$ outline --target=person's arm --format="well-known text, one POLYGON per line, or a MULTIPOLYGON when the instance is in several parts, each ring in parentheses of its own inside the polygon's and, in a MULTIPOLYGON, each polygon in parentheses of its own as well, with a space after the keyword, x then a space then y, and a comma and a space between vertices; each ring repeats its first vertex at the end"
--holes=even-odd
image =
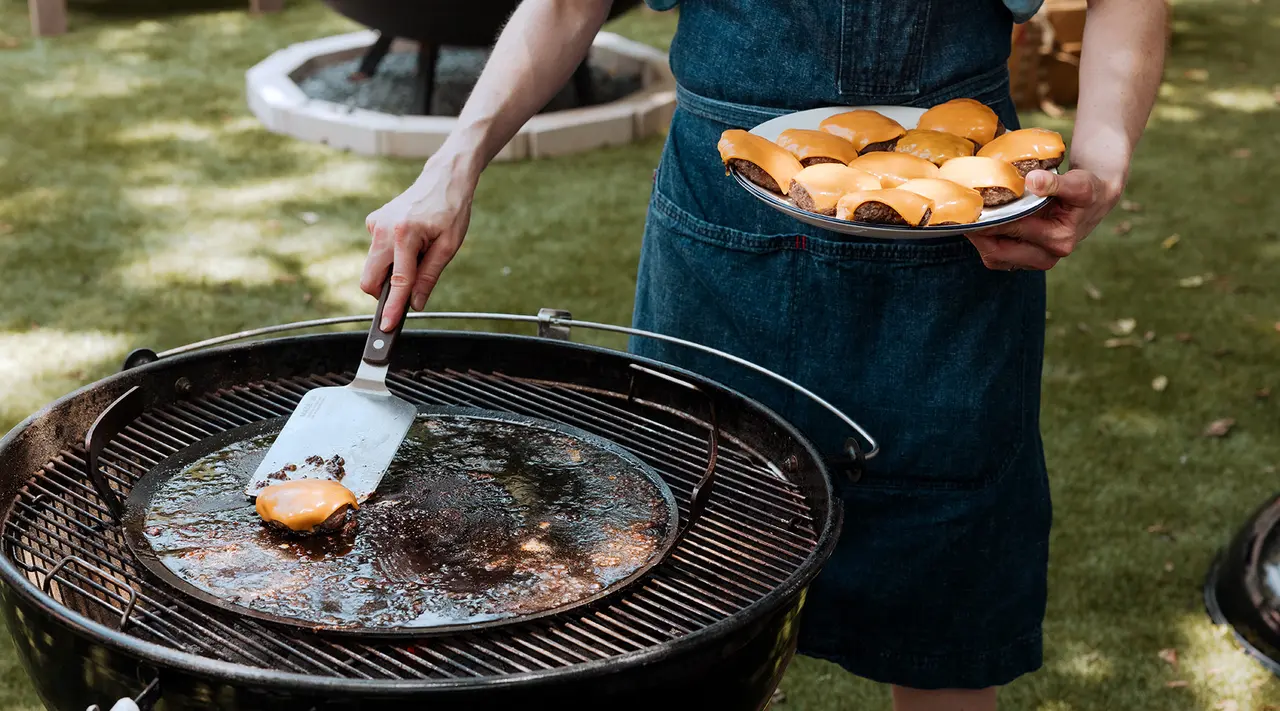
POLYGON ((419 178, 408 189, 369 216, 366 223, 372 239, 360 286, 369 295, 379 295, 389 268, 394 262, 391 293, 383 313, 382 328, 391 330, 409 305, 420 311, 443 270, 460 246, 469 223, 472 198, 482 170, 532 116, 550 101, 568 81, 607 18, 612 0, 523 0, 503 30, 478 81, 459 116, 457 126, 440 149, 428 159, 419 178))
POLYGON ((1151 113, 1161 81, 1166 43, 1167 0, 1089 0, 1079 73, 1080 90, 1069 158, 1071 170, 1061 176, 1048 171, 1034 171, 1027 176, 1027 189, 1038 195, 1051 195, 1057 198, 1041 212, 1010 225, 969 235, 988 267, 999 269, 1020 268, 1046 270, 1070 254, 1117 204, 1128 180, 1131 159, 1151 113))

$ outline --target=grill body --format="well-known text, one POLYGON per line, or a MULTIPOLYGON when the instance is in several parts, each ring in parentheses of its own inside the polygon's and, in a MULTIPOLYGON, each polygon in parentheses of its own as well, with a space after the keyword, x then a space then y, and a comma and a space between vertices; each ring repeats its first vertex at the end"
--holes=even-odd
POLYGON ((23 665, 47 708, 62 711, 82 711, 94 700, 106 708, 115 698, 134 697, 156 678, 165 711, 208 710, 228 711, 270 709, 274 711, 321 709, 339 711, 367 708, 420 710, 428 700, 433 711, 510 711, 515 703, 528 709, 650 711, 655 707, 690 711, 763 709, 794 653, 799 600, 791 597, 780 611, 727 637, 717 647, 666 656, 642 668, 578 676, 568 675, 513 687, 494 685, 424 688, 403 684, 398 688, 387 684, 351 685, 331 689, 314 679, 290 679, 281 675, 185 668, 162 662, 152 663, 102 640, 91 630, 77 630, 18 597, 6 594, 3 608, 23 665))
MULTIPOLYGON (((434 45, 471 46, 488 46, 495 43, 503 26, 519 4, 517 0, 471 0, 465 3, 431 0, 416 2, 406 2, 394 0, 324 0, 332 9, 352 20, 389 36, 404 37, 434 45)), ((618 0, 613 3, 608 18, 613 19, 633 9, 640 4, 640 0, 618 0)))
POLYGON ((763 708, 793 652, 804 591, 835 545, 841 514, 822 460, 794 428, 750 399, 690 373, 614 351, 549 339, 485 333, 408 331, 402 336, 389 385, 401 395, 423 403, 485 407, 556 420, 610 439, 652 465, 671 486, 684 517, 712 450, 707 436, 717 432, 716 477, 703 515, 664 561, 646 577, 590 607, 554 618, 423 640, 345 640, 276 629, 186 599, 147 573, 128 552, 107 503, 89 479, 84 434, 103 411, 136 386, 142 409, 99 456, 111 487, 122 494, 157 461, 221 430, 286 413, 309 387, 346 383, 362 349, 364 333, 341 333, 278 339, 166 358, 104 379, 55 402, 0 439, 0 502, 7 504, 0 572, 3 611, 23 663, 49 708, 76 709, 139 693, 156 679, 165 709, 352 708, 375 701, 387 708, 488 709, 523 703, 562 709, 591 708, 763 708))

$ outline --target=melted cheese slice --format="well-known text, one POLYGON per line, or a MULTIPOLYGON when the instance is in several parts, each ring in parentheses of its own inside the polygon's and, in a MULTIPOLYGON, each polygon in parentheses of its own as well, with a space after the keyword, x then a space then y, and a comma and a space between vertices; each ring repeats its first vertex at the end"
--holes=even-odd
POLYGON ((1066 150, 1064 142, 1060 134, 1050 130, 1039 128, 1027 128, 1007 133, 993 140, 978 151, 977 156, 993 158, 1011 163, 1026 160, 1049 160, 1063 156, 1066 150))
POLYGON ((820 122, 819 129, 849 141, 860 153, 869 145, 892 140, 905 134, 906 130, 901 124, 877 112, 870 110, 860 109, 833 115, 820 122))
POLYGON ((853 221, 857 209, 866 203, 875 202, 884 204, 892 208, 912 226, 921 226, 927 213, 931 210, 932 204, 929 199, 916 193, 900 189, 883 189, 879 190, 860 191, 847 194, 838 201, 836 215, 838 219, 853 221))
POLYGON ((824 131, 805 129, 787 129, 780 134, 776 143, 802 161, 811 158, 830 158, 846 164, 855 159, 859 155, 851 142, 824 131))
POLYGON ((970 224, 976 222, 980 217, 984 204, 981 194, 975 190, 947 180, 926 178, 907 181, 901 185, 899 189, 915 193, 929 199, 932 203, 931 226, 945 223, 970 224))
POLYGON ((801 163, 791 153, 774 143, 747 131, 739 129, 731 129, 723 132, 718 144, 721 159, 727 164, 732 159, 744 160, 754 164, 775 180, 783 194, 787 194, 792 177, 802 169, 801 163))
POLYGON ((358 506, 354 493, 336 481, 307 478, 287 481, 264 488, 256 496, 256 511, 262 519, 280 523, 294 531, 310 531, 326 520, 346 504, 357 510, 358 506))
POLYGON ((896 152, 908 154, 927 160, 939 166, 954 158, 973 155, 975 148, 972 142, 959 136, 938 131, 913 129, 905 134, 899 141, 896 148, 896 152))
POLYGON ((917 129, 943 132, 967 139, 981 147, 994 139, 999 126, 998 116, 991 108, 973 99, 959 98, 935 106, 924 113, 917 124, 917 129))
POLYGON ((917 178, 938 178, 939 168, 933 162, 909 154, 889 152, 871 152, 851 162, 850 166, 867 172, 881 179, 883 188, 895 188, 909 180, 917 178))
POLYGON ((1025 180, 1010 163, 988 157, 973 156, 953 159, 942 166, 938 177, 975 190, 994 187, 1005 188, 1013 192, 1017 197, 1021 197, 1025 188, 1025 180))
POLYGON ((803 169, 793 178, 792 190, 801 185, 814 203, 814 209, 819 212, 825 212, 831 210, 842 196, 851 192, 881 189, 880 179, 864 171, 841 164, 825 163, 810 166, 803 169))

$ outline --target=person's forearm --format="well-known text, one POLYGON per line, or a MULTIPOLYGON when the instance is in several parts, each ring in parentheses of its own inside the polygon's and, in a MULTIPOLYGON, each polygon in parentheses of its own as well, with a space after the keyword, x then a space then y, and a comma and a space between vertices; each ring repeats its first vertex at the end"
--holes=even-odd
POLYGON ((1167 6, 1165 0, 1090 0, 1085 29, 1080 67, 1080 90, 1070 158, 1071 167, 1088 170, 1102 180, 1114 197, 1118 196, 1128 179, 1130 161, 1148 120, 1161 80, 1165 50, 1167 6))
POLYGON ((432 159, 448 161, 474 179, 531 117, 551 100, 566 83, 589 50, 592 41, 607 17, 612 0, 524 0, 512 15, 494 47, 489 60, 458 118, 457 127, 432 159))

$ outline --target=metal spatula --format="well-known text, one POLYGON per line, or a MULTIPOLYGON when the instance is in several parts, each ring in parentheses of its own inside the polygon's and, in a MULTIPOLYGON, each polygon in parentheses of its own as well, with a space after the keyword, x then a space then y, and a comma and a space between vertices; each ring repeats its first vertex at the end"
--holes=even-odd
POLYGON ((285 476, 290 479, 322 475, 326 467, 340 466, 345 472, 339 480, 362 503, 374 492, 416 417, 416 406, 390 393, 385 383, 391 349, 404 324, 403 316, 393 332, 381 331, 380 322, 390 290, 389 273, 381 294, 360 365, 353 381, 345 386, 315 388, 305 394, 268 451, 244 491, 253 498, 263 487, 259 482, 277 483, 280 478, 270 479, 269 475, 292 466, 285 476))

